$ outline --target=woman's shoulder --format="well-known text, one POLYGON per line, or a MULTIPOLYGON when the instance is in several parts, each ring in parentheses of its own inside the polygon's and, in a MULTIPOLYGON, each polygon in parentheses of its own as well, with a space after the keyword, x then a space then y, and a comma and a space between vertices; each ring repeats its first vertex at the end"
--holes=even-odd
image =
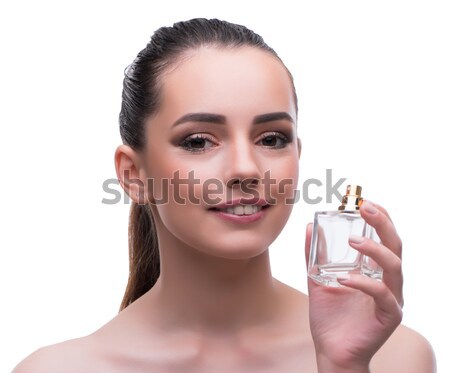
POLYGON ((55 373, 91 371, 95 367, 101 371, 102 359, 100 354, 96 352, 95 344, 92 340, 92 336, 86 336, 42 347, 33 352, 18 364, 14 369, 12 373, 39 373, 43 372, 48 373, 55 373))
POLYGON ((432 347, 428 340, 422 335, 416 331, 404 325, 400 325, 382 347, 381 347, 372 360, 371 368, 374 373, 381 372, 396 372, 400 371, 413 373, 414 372, 431 373, 436 372, 436 364, 435 355, 432 347))
MULTIPOLYGON (((135 354, 133 354, 135 345, 141 334, 142 327, 139 323, 141 320, 133 310, 133 306, 129 306, 94 332, 85 336, 42 347, 30 354, 15 367, 12 373, 68 373, 91 372, 124 372, 135 354)), ((153 333, 149 333, 148 338, 156 342, 161 340, 153 333)))

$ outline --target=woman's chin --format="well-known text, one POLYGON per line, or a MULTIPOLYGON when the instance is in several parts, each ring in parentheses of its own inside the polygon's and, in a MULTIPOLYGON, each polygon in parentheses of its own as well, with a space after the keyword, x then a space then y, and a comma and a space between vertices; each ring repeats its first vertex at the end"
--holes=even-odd
POLYGON ((242 241, 235 244, 231 242, 227 242, 226 245, 213 245, 209 246, 203 250, 204 253, 214 257, 233 260, 239 260, 250 259, 258 256, 264 253, 268 250, 268 245, 266 244, 257 243, 251 244, 251 242, 242 242, 242 241))

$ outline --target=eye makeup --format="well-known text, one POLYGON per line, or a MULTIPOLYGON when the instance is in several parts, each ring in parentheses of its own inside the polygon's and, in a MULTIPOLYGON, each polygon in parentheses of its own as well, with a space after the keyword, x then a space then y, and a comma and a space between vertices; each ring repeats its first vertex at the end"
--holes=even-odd
MULTIPOLYGON (((204 133, 195 133, 183 138, 177 145, 187 151, 195 153, 203 152, 213 147, 218 145, 217 141, 213 137, 208 134, 204 133)), ((292 142, 292 136, 287 136, 281 132, 271 131, 273 132, 265 132, 257 138, 256 144, 260 144, 262 147, 270 149, 280 149, 285 147, 292 142)))
MULTIPOLYGON (((185 123, 175 126, 174 131, 175 135, 171 142, 173 145, 191 153, 202 153, 211 150, 225 142, 231 138, 230 127, 224 123, 220 123, 198 122, 185 123)), ((251 125, 249 136, 249 140, 264 149, 271 150, 276 150, 285 148, 288 144, 293 142, 294 132, 294 128, 291 123, 282 119, 271 121, 263 122, 251 125)))

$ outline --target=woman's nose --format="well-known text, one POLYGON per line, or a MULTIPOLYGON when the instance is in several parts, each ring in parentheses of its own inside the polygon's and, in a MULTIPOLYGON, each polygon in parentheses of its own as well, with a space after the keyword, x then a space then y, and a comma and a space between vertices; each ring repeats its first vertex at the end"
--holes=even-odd
POLYGON ((238 185, 259 184, 262 177, 260 166, 257 157, 255 146, 249 140, 243 139, 235 141, 230 145, 226 155, 225 170, 224 181, 229 189, 238 185))

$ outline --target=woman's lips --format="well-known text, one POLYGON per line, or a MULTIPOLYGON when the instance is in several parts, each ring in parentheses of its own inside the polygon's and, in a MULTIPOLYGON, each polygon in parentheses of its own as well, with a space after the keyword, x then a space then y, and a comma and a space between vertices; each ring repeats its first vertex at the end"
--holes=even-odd
POLYGON ((262 207, 262 209, 254 213, 247 215, 246 214, 240 215, 229 213, 225 211, 213 208, 208 210, 210 211, 220 218, 230 222, 243 224, 248 223, 254 222, 262 218, 266 214, 266 210, 271 206, 267 205, 262 207))

